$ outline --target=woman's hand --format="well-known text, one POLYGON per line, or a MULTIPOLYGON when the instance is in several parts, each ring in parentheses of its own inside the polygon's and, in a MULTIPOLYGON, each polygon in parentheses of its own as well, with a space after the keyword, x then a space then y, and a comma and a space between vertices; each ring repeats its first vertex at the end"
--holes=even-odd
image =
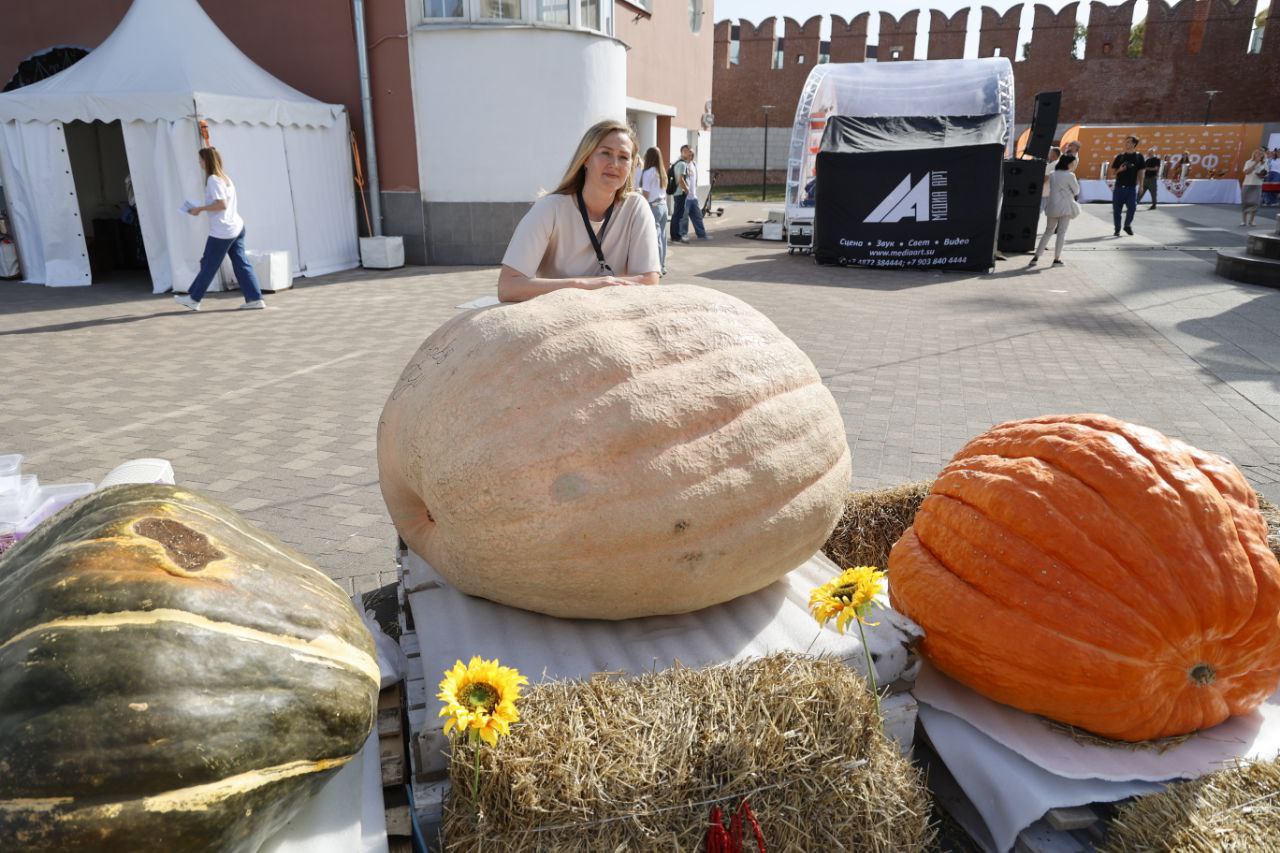
POLYGON ((204 211, 204 207, 194 207, 187 210, 188 214, 194 217, 197 216, 204 211))

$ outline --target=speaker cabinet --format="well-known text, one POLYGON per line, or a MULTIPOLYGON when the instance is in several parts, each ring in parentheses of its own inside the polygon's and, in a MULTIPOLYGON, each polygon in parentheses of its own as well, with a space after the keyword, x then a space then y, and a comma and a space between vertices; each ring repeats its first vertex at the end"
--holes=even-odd
POLYGON ((1037 92, 1034 102, 1029 139, 1024 151, 1024 155, 1036 158, 1046 159, 1055 136, 1061 104, 1061 91, 1037 92))
POLYGON ((1016 204, 1034 204, 1038 207, 1042 196, 1046 162, 1043 158, 1032 159, 1008 160, 1003 161, 1003 205, 1016 204))

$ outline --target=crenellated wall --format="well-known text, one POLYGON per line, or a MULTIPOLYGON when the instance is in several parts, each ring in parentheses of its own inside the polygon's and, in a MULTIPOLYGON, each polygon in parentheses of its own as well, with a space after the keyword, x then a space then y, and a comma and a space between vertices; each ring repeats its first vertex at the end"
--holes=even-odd
MULTIPOLYGON (((1141 57, 1128 56, 1135 2, 1114 4, 1090 2, 1088 32, 1082 60, 1072 56, 1078 4, 1073 2, 1056 13, 1040 2, 1034 5, 1033 28, 1026 58, 1018 37, 1022 3, 1001 11, 987 6, 959 10, 950 17, 935 10, 879 15, 878 62, 914 59, 918 27, 928 27, 928 58, 962 58, 971 17, 979 18, 978 56, 1007 55, 1014 62, 1017 123, 1028 124, 1036 91, 1062 89, 1061 124, 1175 123, 1204 121, 1207 90, 1217 90, 1211 111, 1214 122, 1280 122, 1280 19, 1273 25, 1258 54, 1246 53, 1258 0, 1182 0, 1172 5, 1161 0, 1149 0, 1141 57)), ((713 95, 717 130, 762 127, 761 105, 771 104, 770 125, 789 124, 804 83, 820 54, 819 17, 801 24, 789 18, 768 18, 756 25, 741 20, 738 63, 730 64, 731 21, 720 21, 715 28, 713 95), (785 37, 783 67, 773 69, 775 36, 785 37)), ((860 14, 851 20, 831 16, 830 62, 863 62, 867 54, 868 14, 860 14)))

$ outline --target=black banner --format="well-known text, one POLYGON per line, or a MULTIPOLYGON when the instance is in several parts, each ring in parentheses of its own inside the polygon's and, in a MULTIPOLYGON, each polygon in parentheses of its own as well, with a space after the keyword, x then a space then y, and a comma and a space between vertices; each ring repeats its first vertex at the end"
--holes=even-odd
POLYGON ((966 146, 862 152, 822 150, 817 157, 817 186, 814 225, 814 256, 819 263, 880 268, 986 270, 992 266, 997 231, 1003 146, 987 143, 966 146))

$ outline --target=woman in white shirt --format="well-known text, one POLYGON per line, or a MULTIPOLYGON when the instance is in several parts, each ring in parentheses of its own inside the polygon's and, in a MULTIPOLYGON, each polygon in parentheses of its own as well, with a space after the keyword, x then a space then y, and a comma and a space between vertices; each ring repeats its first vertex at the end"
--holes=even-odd
POLYGON ((666 272, 665 264, 667 253, 666 226, 669 218, 666 197, 666 183, 662 169, 663 157, 662 152, 656 147, 651 147, 646 151, 644 159, 644 168, 641 176, 640 185, 641 192, 649 204, 656 226, 659 253, 660 275, 665 276, 666 272))
POLYGON ((562 288, 596 289, 616 285, 653 285, 659 282, 661 264, 652 212, 644 197, 633 191, 633 160, 638 147, 632 130, 625 124, 609 119, 590 127, 582 139, 560 184, 550 193, 537 200, 515 229, 503 260, 498 282, 498 298, 505 302, 523 301, 562 288))
POLYGON ((1241 197, 1242 226, 1248 227, 1254 225, 1257 212, 1262 200, 1262 186, 1268 174, 1269 169, 1266 151, 1257 147, 1252 153, 1251 158, 1244 164, 1241 197))
POLYGON ((1046 248, 1050 236, 1056 234, 1056 241, 1053 265, 1063 265, 1061 255, 1069 222, 1081 211, 1077 200, 1080 192, 1080 186, 1074 173, 1078 163, 1077 157, 1064 153, 1058 160, 1054 171, 1050 177, 1050 193, 1045 205, 1046 227, 1029 266, 1035 266, 1046 248))
POLYGON ((245 255, 245 223, 239 215, 236 189, 224 171, 221 157, 215 147, 200 148, 198 154, 206 180, 205 205, 188 209, 188 213, 193 216, 207 212, 211 214, 209 220, 209 233, 199 270, 186 294, 175 295, 174 300, 191 311, 199 311, 204 294, 221 267, 223 259, 229 255, 236 278, 245 301, 241 309, 261 309, 266 308, 256 276, 245 255))

